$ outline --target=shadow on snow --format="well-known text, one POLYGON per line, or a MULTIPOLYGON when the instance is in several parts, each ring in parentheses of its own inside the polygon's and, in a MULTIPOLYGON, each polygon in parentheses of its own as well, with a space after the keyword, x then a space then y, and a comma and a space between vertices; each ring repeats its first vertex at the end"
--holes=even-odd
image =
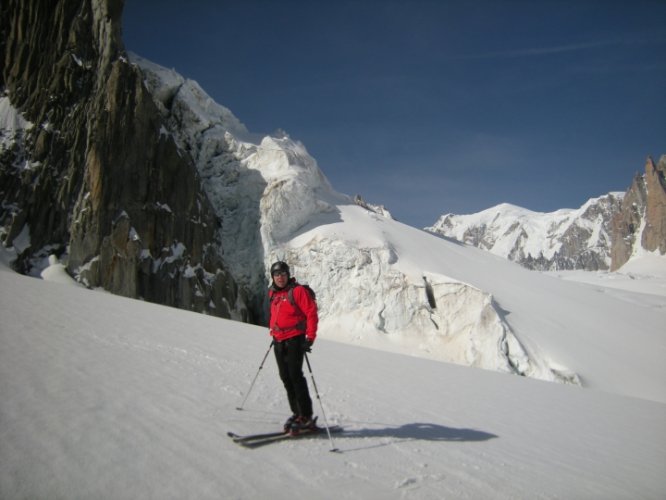
POLYGON ((346 430, 341 434, 334 435, 336 440, 352 438, 389 438, 381 443, 373 443, 368 446, 361 446, 343 451, 352 451, 390 445, 398 441, 425 441, 458 442, 486 441, 498 437, 494 434, 473 429, 448 427, 436 424, 426 423, 411 423, 396 427, 389 427, 373 429, 360 429, 346 430))

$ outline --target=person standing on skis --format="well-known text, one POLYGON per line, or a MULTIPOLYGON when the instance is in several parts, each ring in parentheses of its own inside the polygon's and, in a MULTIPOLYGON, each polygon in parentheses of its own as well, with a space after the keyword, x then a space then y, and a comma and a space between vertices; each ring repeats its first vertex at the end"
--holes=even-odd
POLYGON ((310 351, 316 337, 318 321, 317 304, 309 289, 299 284, 291 277, 289 267, 285 262, 277 261, 270 268, 272 283, 269 288, 270 310, 269 323, 270 333, 274 341, 274 349, 279 375, 285 387, 292 415, 284 424, 284 431, 297 435, 300 431, 316 429, 316 422, 313 418, 313 409, 308 387, 302 368, 305 354, 310 351))

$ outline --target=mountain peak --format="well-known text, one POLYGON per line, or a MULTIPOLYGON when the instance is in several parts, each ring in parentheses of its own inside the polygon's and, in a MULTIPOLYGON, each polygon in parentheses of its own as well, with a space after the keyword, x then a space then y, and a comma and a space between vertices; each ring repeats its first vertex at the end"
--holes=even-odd
POLYGON ((614 192, 600 197, 591 199, 578 209, 562 209, 549 213, 535 212, 506 202, 474 214, 462 215, 448 214, 439 218, 437 222, 426 230, 464 242, 517 262, 531 269, 546 270, 577 269, 583 268, 590 270, 608 269, 610 265, 610 239, 612 218, 623 197, 614 192))

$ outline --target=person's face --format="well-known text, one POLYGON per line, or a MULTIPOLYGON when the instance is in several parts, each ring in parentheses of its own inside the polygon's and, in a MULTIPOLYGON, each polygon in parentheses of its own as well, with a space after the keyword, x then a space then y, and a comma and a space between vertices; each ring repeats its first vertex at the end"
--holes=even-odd
POLYGON ((273 273, 273 279, 277 287, 282 288, 287 285, 288 279, 288 275, 286 272, 282 271, 278 271, 278 272, 273 273))

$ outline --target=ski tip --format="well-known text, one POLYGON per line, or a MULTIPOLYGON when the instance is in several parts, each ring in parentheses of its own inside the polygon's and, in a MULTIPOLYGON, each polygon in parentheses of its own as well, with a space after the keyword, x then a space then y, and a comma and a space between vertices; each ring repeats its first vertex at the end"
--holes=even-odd
POLYGON ((332 448, 334 449, 330 449, 329 452, 336 453, 342 453, 342 451, 338 448, 332 448))

